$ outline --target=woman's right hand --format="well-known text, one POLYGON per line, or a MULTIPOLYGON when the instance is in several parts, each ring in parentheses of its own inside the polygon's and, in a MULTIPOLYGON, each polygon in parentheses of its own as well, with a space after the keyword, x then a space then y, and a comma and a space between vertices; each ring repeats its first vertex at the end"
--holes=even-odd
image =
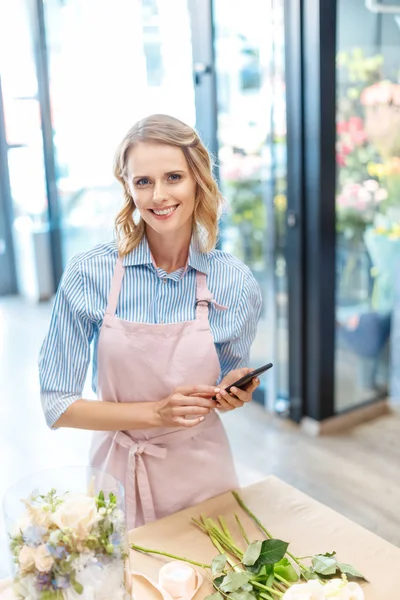
POLYGON ((220 389, 212 386, 199 385, 195 386, 184 386, 176 388, 166 399, 155 403, 155 408, 157 415, 157 419, 159 423, 159 427, 192 427, 197 425, 204 420, 204 417, 216 407, 216 403, 211 398, 217 394, 220 389))

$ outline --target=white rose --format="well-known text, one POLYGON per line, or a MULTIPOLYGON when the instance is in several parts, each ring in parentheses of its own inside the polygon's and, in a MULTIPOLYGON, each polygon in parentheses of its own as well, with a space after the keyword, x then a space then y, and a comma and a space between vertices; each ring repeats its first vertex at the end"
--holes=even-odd
POLYGON ((42 544, 35 549, 34 558, 36 567, 38 571, 43 572, 49 572, 53 565, 53 559, 46 547, 46 545, 42 544))
POLYGON ((334 600, 364 600, 364 594, 362 589, 358 583, 352 582, 347 582, 340 579, 333 579, 325 585, 324 591, 325 597, 334 600))
POLYGON ((22 572, 28 572, 35 564, 35 548, 30 547, 24 545, 21 549, 18 556, 18 561, 22 572))
POLYGON ((290 587, 285 593, 282 598, 282 600, 325 600, 324 590, 324 586, 320 582, 316 580, 311 580, 306 583, 302 584, 296 584, 290 587))
POLYGON ((62 530, 70 529, 76 538, 81 540, 85 539, 89 534, 91 530, 102 518, 98 513, 95 499, 86 495, 80 494, 67 496, 65 500, 52 515, 52 520, 54 524, 62 530))

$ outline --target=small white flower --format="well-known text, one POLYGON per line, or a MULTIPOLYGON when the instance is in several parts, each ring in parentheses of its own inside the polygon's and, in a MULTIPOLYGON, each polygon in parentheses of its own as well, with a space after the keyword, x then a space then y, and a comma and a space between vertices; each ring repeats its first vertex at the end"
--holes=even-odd
POLYGON ((62 533, 60 530, 54 530, 56 531, 52 531, 49 537, 48 542, 50 544, 54 546, 57 546, 63 534, 62 533))
POLYGON ((99 512, 99 514, 103 516, 106 515, 107 511, 105 507, 101 507, 98 512, 99 512))

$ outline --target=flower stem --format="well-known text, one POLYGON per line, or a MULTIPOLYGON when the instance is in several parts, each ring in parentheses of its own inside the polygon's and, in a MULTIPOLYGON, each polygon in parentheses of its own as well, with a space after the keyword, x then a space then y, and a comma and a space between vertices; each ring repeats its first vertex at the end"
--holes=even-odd
MULTIPOLYGON (((268 538, 273 539, 272 534, 265 528, 261 522, 256 516, 246 505, 240 496, 237 492, 233 491, 232 493, 238 503, 242 508, 253 520, 258 526, 266 535, 268 538)), ((286 554, 303 570, 307 570, 307 567, 301 563, 299 559, 297 559, 294 555, 287 551, 286 554)))
POLYGON ((233 544, 235 544, 235 542, 230 532, 225 520, 221 515, 218 520, 221 526, 222 530, 226 536, 230 541, 233 544))
POLYGON ((250 541, 242 524, 237 514, 235 512, 235 518, 236 520, 242 535, 244 539, 247 544, 250 544, 250 541))
POLYGON ((180 561, 184 562, 206 569, 211 569, 211 565, 200 563, 189 559, 184 557, 180 557, 166 552, 150 549, 144 548, 131 543, 130 547, 134 550, 144 553, 159 555, 163 556, 180 561))
POLYGON ((266 591, 279 597, 283 597, 283 593, 268 586, 266 586, 257 582, 253 581, 251 582, 253 586, 266 591))
POLYGON ((284 585, 287 587, 290 587, 291 585, 291 583, 289 582, 284 578, 278 574, 276 573, 274 573, 274 577, 278 580, 284 585))

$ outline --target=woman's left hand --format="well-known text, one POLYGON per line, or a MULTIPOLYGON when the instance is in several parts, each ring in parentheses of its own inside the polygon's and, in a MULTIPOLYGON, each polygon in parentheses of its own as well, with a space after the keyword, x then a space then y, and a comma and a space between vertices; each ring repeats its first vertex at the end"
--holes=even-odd
POLYGON ((220 383, 218 386, 221 391, 216 395, 217 401, 217 407, 225 411, 230 411, 236 408, 242 407, 246 403, 251 401, 253 392, 260 384, 259 378, 254 378, 244 391, 237 388, 232 388, 229 394, 223 390, 242 377, 252 372, 253 369, 247 368, 241 368, 229 372, 220 383))

